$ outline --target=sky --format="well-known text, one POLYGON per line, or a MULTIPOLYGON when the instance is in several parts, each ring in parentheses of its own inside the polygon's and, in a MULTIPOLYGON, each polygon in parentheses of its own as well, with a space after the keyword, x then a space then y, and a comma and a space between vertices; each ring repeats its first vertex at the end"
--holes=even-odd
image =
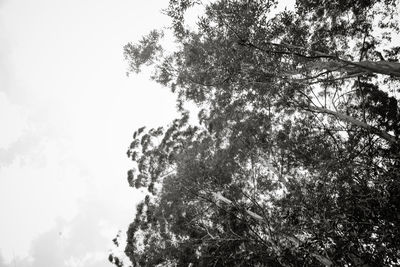
POLYGON ((168 1, 148 0, 0 0, 0 219, 0 267, 92 267, 112 266, 107 260, 109 250, 114 247, 111 241, 119 231, 125 232, 134 215, 136 204, 141 195, 127 185, 126 174, 132 163, 126 158, 126 152, 135 130, 143 125, 152 126, 164 125, 176 117, 175 98, 167 88, 163 88, 151 81, 146 74, 126 76, 127 64, 123 57, 123 46, 128 42, 137 40, 152 29, 167 25, 168 19, 159 12, 168 1))

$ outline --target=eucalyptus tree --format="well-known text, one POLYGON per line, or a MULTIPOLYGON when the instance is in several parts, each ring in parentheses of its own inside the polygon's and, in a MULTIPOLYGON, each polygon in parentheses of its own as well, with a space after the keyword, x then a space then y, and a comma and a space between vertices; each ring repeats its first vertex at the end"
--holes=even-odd
POLYGON ((137 44, 128 43, 123 49, 131 72, 139 72, 144 64, 154 69, 152 78, 177 94, 177 105, 181 115, 166 128, 140 129, 134 133, 128 155, 134 162, 134 168, 128 171, 128 183, 135 188, 144 188, 149 192, 137 208, 136 217, 129 228, 125 252, 134 266, 223 266, 227 265, 250 266, 344 265, 353 266, 378 266, 400 264, 399 224, 400 192, 398 175, 400 168, 400 113, 398 103, 400 68, 398 61, 400 47, 391 46, 391 37, 399 33, 397 16, 398 1, 321 1, 298 0, 294 10, 275 11, 276 1, 234 1, 222 0, 204 4, 188 0, 172 0, 164 13, 171 17, 171 27, 176 43, 175 51, 166 51, 162 45, 163 31, 154 30, 137 44), (195 27, 185 25, 185 11, 199 4, 203 11, 195 27), (191 125, 183 104, 193 100, 200 108, 198 125, 191 125))

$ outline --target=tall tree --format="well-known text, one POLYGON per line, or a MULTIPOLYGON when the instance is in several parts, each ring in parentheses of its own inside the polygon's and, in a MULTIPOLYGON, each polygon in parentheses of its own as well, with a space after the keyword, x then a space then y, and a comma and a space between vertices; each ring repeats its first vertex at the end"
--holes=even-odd
POLYGON ((138 72, 144 63, 154 67, 154 80, 168 87, 178 95, 178 107, 182 115, 168 127, 146 131, 142 128, 135 132, 128 154, 136 166, 128 172, 129 185, 138 188, 146 187, 149 193, 138 206, 136 217, 128 229, 126 253, 134 266, 223 266, 227 265, 250 266, 316 266, 320 265, 377 266, 400 264, 400 191, 398 175, 400 168, 400 112, 398 104, 398 80, 400 76, 399 47, 386 47, 392 34, 400 32, 395 18, 398 1, 318 1, 298 0, 294 11, 274 12, 275 1, 215 1, 203 6, 204 12, 194 29, 184 26, 185 11, 198 2, 186 0, 172 0, 165 13, 172 18, 172 29, 178 46, 174 52, 164 51, 159 42, 163 35, 161 31, 153 31, 139 43, 125 45, 125 55, 130 64, 131 71, 138 72), (201 107, 198 126, 188 124, 188 114, 183 107, 184 101, 193 101, 201 107))

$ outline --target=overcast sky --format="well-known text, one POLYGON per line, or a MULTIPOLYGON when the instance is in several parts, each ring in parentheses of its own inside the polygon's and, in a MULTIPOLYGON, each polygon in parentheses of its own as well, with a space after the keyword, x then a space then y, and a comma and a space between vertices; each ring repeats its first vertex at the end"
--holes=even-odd
POLYGON ((175 101, 168 89, 159 86, 148 80, 146 75, 125 77, 127 65, 123 58, 122 48, 127 42, 137 40, 152 29, 166 25, 168 19, 159 13, 168 1, 149 0, 0 0, 0 219, 0 267, 112 266, 107 262, 108 251, 112 246, 111 240, 119 230, 125 231, 132 220, 138 195, 127 183, 125 174, 131 165, 125 154, 135 129, 144 125, 156 126, 167 123, 175 117, 175 101))

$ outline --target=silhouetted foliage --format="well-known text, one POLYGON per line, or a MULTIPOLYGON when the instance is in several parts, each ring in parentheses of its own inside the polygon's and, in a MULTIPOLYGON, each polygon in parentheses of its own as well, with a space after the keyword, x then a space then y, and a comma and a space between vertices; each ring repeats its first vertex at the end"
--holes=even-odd
MULTIPOLYGON (((172 18, 172 28, 177 44, 176 51, 165 51, 158 43, 163 33, 154 30, 137 45, 129 44, 124 49, 132 72, 138 72, 144 63, 154 68, 153 79, 169 88, 178 95, 178 108, 182 115, 168 126, 146 130, 142 128, 135 132, 127 154, 135 165, 128 173, 129 185, 138 189, 145 188, 149 193, 137 206, 136 217, 129 227, 125 252, 133 266, 385 266, 400 264, 400 140, 400 112, 398 102, 400 67, 398 60, 399 48, 386 46, 391 33, 399 32, 397 16, 398 1, 320 1, 298 0, 294 11, 271 12, 276 1, 214 1, 203 5, 204 10, 195 28, 185 27, 184 12, 198 2, 172 0, 165 13, 172 18), (198 125, 189 124, 189 114, 183 107, 184 101, 194 101, 200 108, 198 125)), ((114 256, 109 261, 117 264, 114 256)))

